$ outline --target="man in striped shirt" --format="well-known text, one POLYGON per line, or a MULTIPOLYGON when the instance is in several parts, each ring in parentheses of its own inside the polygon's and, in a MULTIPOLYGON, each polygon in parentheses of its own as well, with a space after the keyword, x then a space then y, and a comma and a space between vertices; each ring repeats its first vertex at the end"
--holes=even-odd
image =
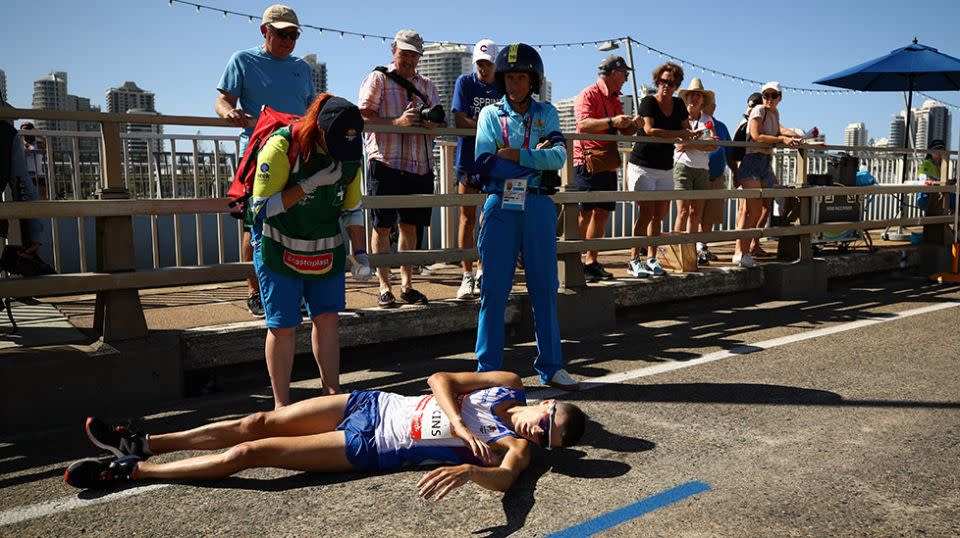
MULTIPOLYGON (((441 126, 421 117, 421 109, 439 104, 440 98, 436 86, 428 79, 417 73, 416 68, 423 53, 423 39, 414 30, 400 30, 391 46, 393 61, 383 70, 374 70, 363 81, 360 90, 358 105, 366 124, 432 128, 441 126), (418 92, 411 92, 391 77, 395 73, 412 84, 418 92)), ((364 136, 368 162, 367 187, 368 195, 434 194, 434 174, 432 168, 433 136, 422 134, 399 134, 366 132, 364 136)), ((409 208, 405 209, 372 209, 373 229, 372 252, 389 252, 389 230, 396 224, 399 228, 398 251, 417 249, 417 226, 430 226, 432 208, 409 208)), ((401 267, 401 301, 410 304, 427 304, 427 298, 412 287, 412 267, 406 265, 401 267)), ((378 304, 385 309, 398 306, 389 281, 389 267, 377 268, 380 286, 378 304)))

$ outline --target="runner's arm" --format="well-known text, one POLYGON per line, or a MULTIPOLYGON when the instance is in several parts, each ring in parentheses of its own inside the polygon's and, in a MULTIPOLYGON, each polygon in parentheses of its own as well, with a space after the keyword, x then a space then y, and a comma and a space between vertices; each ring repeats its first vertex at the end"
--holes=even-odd
POLYGON ((508 448, 501 464, 497 467, 485 467, 469 464, 440 467, 425 474, 418 483, 419 495, 427 499, 439 500, 446 496, 449 492, 469 481, 473 482, 486 489, 502 492, 506 492, 515 482, 522 471, 528 467, 531 459, 530 442, 510 437, 498 440, 498 444, 505 444, 508 448))

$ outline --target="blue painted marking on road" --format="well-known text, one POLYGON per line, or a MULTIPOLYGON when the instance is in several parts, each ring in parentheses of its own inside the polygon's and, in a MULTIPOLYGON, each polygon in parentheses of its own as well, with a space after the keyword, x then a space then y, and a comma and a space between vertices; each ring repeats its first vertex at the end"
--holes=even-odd
POLYGON ((555 533, 548 535, 548 538, 576 538, 592 536, 625 522, 639 517, 666 506, 710 489, 710 485, 704 482, 692 481, 639 501, 635 503, 555 533))

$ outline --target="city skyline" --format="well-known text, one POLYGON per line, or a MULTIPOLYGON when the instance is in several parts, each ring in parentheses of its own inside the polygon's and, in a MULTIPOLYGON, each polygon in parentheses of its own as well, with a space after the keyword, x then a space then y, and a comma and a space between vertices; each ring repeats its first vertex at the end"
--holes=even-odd
MULTIPOLYGON (((371 68, 390 61, 389 44, 371 35, 391 36, 402 27, 416 28, 428 42, 446 40, 471 43, 486 36, 503 45, 513 40, 541 43, 607 39, 631 34, 650 46, 708 68, 755 80, 778 80, 785 85, 827 91, 811 81, 907 44, 914 37, 953 56, 960 55, 952 22, 960 17, 960 4, 940 0, 930 6, 937 18, 917 10, 905 11, 893 0, 872 1, 870 23, 852 29, 845 22, 862 15, 861 7, 814 0, 799 9, 755 9, 737 4, 720 11, 704 0, 693 0, 687 8, 711 13, 711 27, 732 29, 716 36, 678 34, 672 25, 642 24, 630 2, 611 1, 610 11, 623 15, 612 19, 601 13, 570 11, 571 4, 562 2, 552 10, 517 5, 512 17, 479 18, 466 25, 459 10, 440 8, 388 17, 356 18, 355 6, 336 4, 328 6, 294 5, 302 23, 369 33, 366 39, 306 28, 294 52, 301 58, 314 53, 333 74, 327 91, 356 100, 360 81, 371 68), (804 41, 801 53, 795 39, 765 45, 763 54, 756 53, 746 39, 734 39, 747 17, 759 27, 815 29, 818 37, 804 41)), ((71 94, 97 97, 119 81, 132 80, 156 93, 158 110, 175 115, 212 116, 216 83, 231 52, 261 43, 257 22, 232 15, 227 18, 206 9, 199 13, 185 6, 160 1, 139 3, 132 12, 127 4, 113 0, 98 0, 79 5, 61 0, 40 0, 29 5, 11 4, 9 14, 12 25, 11 40, 35 43, 26 53, 0 59, 0 69, 6 73, 8 101, 16 107, 30 108, 31 81, 51 70, 71 73, 71 94), (52 37, 30 42, 27 21, 39 10, 47 15, 52 37), (90 27, 110 28, 111 32, 89 32, 90 27)), ((903 103, 897 92, 828 94, 787 92, 780 107, 785 126, 807 128, 817 125, 831 144, 842 143, 844 127, 851 122, 863 122, 874 136, 886 134, 891 117, 903 103)), ((596 65, 606 53, 587 43, 541 49, 554 101, 573 96, 596 76, 596 65)), ((737 122, 754 85, 700 71, 685 62, 685 84, 696 75, 717 95, 717 117, 729 124, 737 122)), ((636 82, 650 84, 651 69, 665 60, 655 51, 633 45, 636 82)), ((223 4, 224 9, 260 14, 267 3, 240 0, 223 4)), ((364 6, 365 13, 389 12, 389 3, 373 0, 364 6)), ((934 92, 927 94, 953 105, 960 101, 956 92, 934 92)), ((236 134, 234 129, 202 129, 211 134, 236 134)), ((170 132, 196 132, 195 128, 170 126, 170 132)), ((667 16, 666 8, 655 8, 646 15, 667 16)), ((628 57, 624 43, 613 52, 628 57)))

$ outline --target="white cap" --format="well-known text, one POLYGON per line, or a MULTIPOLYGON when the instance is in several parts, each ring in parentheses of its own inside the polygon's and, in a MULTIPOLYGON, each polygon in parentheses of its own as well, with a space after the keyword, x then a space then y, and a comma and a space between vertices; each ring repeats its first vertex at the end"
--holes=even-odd
POLYGON ((775 81, 770 81, 763 85, 761 92, 771 89, 778 93, 782 93, 781 86, 779 82, 775 81))
POLYGON ((486 60, 494 64, 498 52, 498 48, 494 41, 488 39, 484 39, 476 43, 473 53, 472 61, 475 65, 480 60, 486 60))

